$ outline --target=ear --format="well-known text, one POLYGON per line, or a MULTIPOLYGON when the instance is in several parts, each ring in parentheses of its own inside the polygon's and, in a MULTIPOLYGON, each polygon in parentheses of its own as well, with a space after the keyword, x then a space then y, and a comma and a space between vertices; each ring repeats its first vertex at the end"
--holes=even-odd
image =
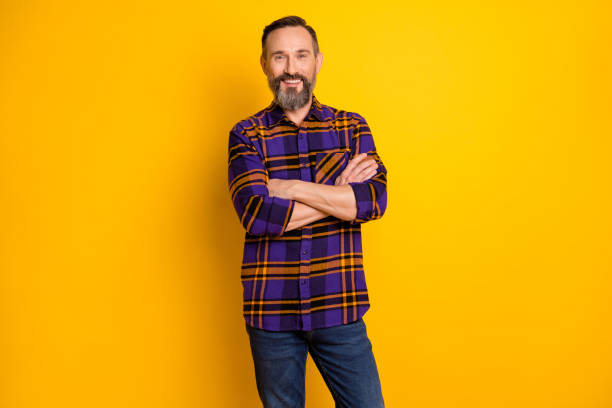
POLYGON ((316 66, 316 74, 318 74, 321 68, 323 60, 323 54, 320 52, 319 52, 316 57, 316 62, 315 60, 316 66))
POLYGON ((267 76, 266 67, 266 62, 264 57, 263 54, 260 57, 260 64, 265 75, 266 74, 267 76))

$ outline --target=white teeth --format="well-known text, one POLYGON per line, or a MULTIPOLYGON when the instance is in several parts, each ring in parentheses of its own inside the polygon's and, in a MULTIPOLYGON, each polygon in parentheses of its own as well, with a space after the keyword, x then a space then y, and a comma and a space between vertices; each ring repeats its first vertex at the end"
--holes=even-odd
POLYGON ((302 80, 297 79, 299 80, 284 80, 284 82, 289 83, 297 83, 301 81, 302 80))

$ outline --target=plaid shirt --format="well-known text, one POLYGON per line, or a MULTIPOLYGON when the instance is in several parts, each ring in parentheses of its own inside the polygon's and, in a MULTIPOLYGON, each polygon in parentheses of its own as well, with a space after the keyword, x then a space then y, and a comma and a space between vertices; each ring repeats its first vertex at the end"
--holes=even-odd
POLYGON ((312 108, 299 127, 286 117, 282 109, 273 102, 265 109, 236 124, 230 131, 228 149, 228 184, 232 201, 241 223, 246 230, 241 275, 243 290, 243 314, 247 324, 257 328, 275 331, 296 330, 308 330, 345 324, 356 320, 363 316, 370 306, 364 274, 361 235, 361 223, 382 217, 387 205, 386 182, 387 171, 376 151, 371 132, 364 118, 357 114, 340 110, 322 104, 313 96, 312 108), (349 183, 355 194, 357 210, 356 219, 351 221, 342 220, 331 215, 296 229, 285 231, 295 205, 295 200, 269 196, 267 188, 268 178, 294 179, 331 185, 353 157, 364 152, 377 161, 378 167, 376 175, 366 181, 349 183))

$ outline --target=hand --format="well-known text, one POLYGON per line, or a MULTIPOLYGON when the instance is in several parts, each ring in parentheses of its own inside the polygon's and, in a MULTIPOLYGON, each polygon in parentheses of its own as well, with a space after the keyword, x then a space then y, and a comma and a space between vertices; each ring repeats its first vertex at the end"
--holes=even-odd
POLYGON ((267 185, 269 196, 278 197, 286 199, 292 199, 291 190, 289 189, 301 180, 271 178, 269 178, 267 185))
POLYGON ((377 173, 378 163, 372 158, 367 159, 367 153, 361 153, 350 160, 348 164, 341 174, 335 179, 335 185, 344 185, 350 182, 362 182, 372 177, 377 173))

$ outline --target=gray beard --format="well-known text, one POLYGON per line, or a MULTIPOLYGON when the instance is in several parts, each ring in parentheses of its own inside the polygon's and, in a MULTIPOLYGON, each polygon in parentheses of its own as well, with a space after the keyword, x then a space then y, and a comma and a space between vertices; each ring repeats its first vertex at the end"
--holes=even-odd
POLYGON ((294 111, 305 106, 310 100, 314 86, 316 82, 316 74, 311 81, 300 75, 289 76, 284 74, 274 78, 268 78, 268 83, 270 88, 274 94, 274 102, 280 106, 284 110, 294 111), (303 89, 298 92, 291 88, 286 91, 281 91, 281 81, 284 79, 302 79, 303 89))

